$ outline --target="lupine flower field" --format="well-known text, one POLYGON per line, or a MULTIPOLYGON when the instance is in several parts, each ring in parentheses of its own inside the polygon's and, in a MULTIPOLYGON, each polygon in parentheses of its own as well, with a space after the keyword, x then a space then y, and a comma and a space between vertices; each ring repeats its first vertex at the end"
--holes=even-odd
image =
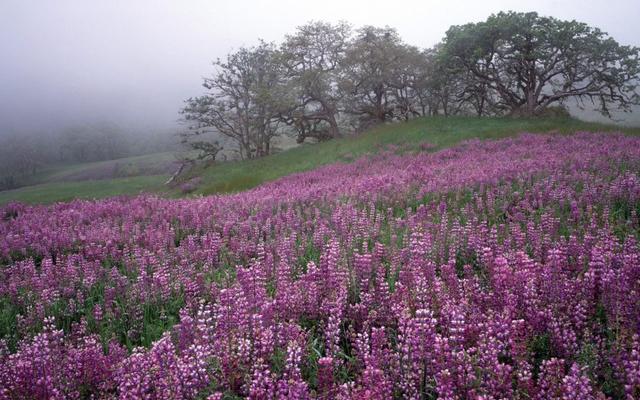
POLYGON ((395 150, 286 177, 243 193, 179 200, 145 196, 31 206, 14 203, 0 208, 0 399, 566 399, 640 399, 640 137, 583 133, 569 136, 528 134, 496 141, 469 141, 451 149, 410 153, 395 150))

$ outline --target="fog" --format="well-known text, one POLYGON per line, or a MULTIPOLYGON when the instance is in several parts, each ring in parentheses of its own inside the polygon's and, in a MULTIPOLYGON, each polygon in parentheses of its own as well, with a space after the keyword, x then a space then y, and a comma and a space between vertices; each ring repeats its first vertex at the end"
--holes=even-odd
POLYGON ((0 8, 0 134, 25 131, 46 132, 77 124, 108 121, 131 131, 155 129, 175 129, 183 99, 203 93, 201 78, 212 72, 211 61, 241 46, 255 44, 260 37, 268 41, 279 41, 296 27, 310 20, 347 21, 357 27, 365 24, 395 27, 407 43, 422 47, 430 47, 440 40, 450 25, 484 20, 490 14, 501 10, 534 11, 564 19, 575 19, 601 28, 623 44, 640 45, 640 6, 637 0, 596 0, 474 1, 448 0, 428 1, 326 0, 319 2, 285 1, 131 1, 1 0, 0 8))

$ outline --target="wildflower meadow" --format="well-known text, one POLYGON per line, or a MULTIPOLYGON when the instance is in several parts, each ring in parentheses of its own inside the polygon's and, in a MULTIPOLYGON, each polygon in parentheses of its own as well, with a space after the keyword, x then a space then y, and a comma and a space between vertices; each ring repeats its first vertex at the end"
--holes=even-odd
POLYGON ((580 133, 571 135, 524 135, 495 141, 467 141, 455 147, 434 152, 427 144, 418 152, 391 149, 347 163, 332 164, 272 181, 246 192, 171 200, 149 195, 33 206, 13 202, 0 208, 0 399, 640 399, 640 138, 615 134, 580 133))

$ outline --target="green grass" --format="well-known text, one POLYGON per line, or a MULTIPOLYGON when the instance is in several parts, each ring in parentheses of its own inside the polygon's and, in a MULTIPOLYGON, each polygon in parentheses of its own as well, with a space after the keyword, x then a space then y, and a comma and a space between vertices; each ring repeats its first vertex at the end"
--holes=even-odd
POLYGON ((4 204, 12 201, 18 201, 28 203, 49 203, 61 201, 69 201, 77 198, 86 199, 95 199, 121 195, 133 195, 142 192, 148 192, 159 191, 163 189, 163 183, 168 177, 164 175, 152 175, 150 176, 142 176, 101 180, 80 181, 70 182, 55 182, 30 186, 8 191, 0 191, 0 204, 4 204))
MULTIPOLYGON (((313 169, 319 166, 340 161, 348 162, 366 154, 379 152, 391 145, 399 146, 406 151, 419 149, 422 143, 430 143, 435 150, 453 146, 461 141, 473 138, 488 139, 498 139, 523 132, 540 133, 550 132, 564 134, 580 131, 609 132, 621 132, 640 135, 640 128, 634 128, 587 122, 569 118, 528 118, 426 117, 407 122, 383 125, 365 133, 318 144, 307 144, 260 159, 228 162, 192 171, 190 176, 199 176, 203 179, 195 194, 231 193, 248 189, 289 174, 313 169)), ((177 189, 169 192, 162 184, 167 175, 135 176, 137 167, 143 172, 146 166, 165 161, 173 157, 170 152, 103 162, 56 167, 43 172, 33 180, 34 185, 0 193, 0 205, 14 200, 30 203, 47 203, 70 200, 74 198, 99 198, 127 194, 136 194, 140 192, 160 192, 166 195, 181 196, 177 189), (75 181, 78 174, 89 173, 117 164, 125 167, 125 172, 132 177, 81 181, 75 181), (126 171, 128 165, 134 170, 126 171)))
POLYGON ((202 177, 202 184, 195 194, 208 194, 234 192, 248 189, 263 183, 292 173, 309 170, 325 164, 341 161, 349 161, 368 153, 374 153, 390 145, 397 145, 409 150, 419 148, 422 143, 428 142, 438 149, 452 146, 463 140, 474 138, 487 139, 496 139, 514 135, 523 132, 541 133, 550 132, 565 134, 580 131, 612 132, 617 131, 640 135, 640 128, 633 128, 586 122, 570 118, 534 118, 526 119, 504 118, 446 117, 430 117, 413 120, 408 122, 385 125, 362 134, 322 143, 302 146, 260 159, 223 163, 193 172, 202 177))

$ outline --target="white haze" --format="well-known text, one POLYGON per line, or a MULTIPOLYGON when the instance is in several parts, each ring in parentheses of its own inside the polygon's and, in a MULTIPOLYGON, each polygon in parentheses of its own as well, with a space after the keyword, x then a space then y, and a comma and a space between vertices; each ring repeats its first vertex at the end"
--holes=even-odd
POLYGON ((254 45, 258 38, 278 42, 296 27, 310 20, 347 21, 357 27, 365 24, 396 27, 407 43, 428 48, 440 40, 450 25, 484 20, 490 14, 501 10, 534 11, 564 19, 575 19, 601 28, 623 44, 640 45, 640 2, 636 0, 567 0, 504 1, 500 0, 472 1, 453 0, 381 1, 374 0, 270 1, 222 1, 62 0, 0 0, 0 134, 16 131, 49 131, 70 125, 105 120, 131 130, 176 128, 179 108, 186 97, 202 94, 201 78, 211 73, 211 61, 239 47, 254 45))

